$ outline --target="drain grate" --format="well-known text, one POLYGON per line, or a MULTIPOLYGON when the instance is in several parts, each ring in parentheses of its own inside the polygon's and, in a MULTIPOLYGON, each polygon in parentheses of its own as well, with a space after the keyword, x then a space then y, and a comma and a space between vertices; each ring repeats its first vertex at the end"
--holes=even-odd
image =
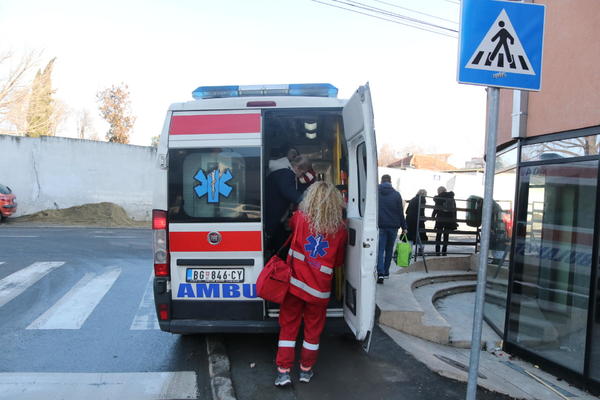
MULTIPOLYGON (((447 364, 463 371, 468 373, 469 368, 468 367, 468 366, 462 363, 442 355, 436 354, 434 354, 435 357, 447 364)), ((487 379, 487 377, 481 373, 479 371, 478 373, 478 377, 482 379, 487 379)))

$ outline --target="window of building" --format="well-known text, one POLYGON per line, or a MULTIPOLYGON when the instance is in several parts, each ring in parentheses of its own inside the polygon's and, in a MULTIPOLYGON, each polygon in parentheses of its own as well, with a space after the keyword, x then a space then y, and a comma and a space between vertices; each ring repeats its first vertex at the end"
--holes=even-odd
POLYGON ((539 161, 597 155, 598 155, 600 150, 600 135, 586 136, 540 143, 526 145, 521 148, 521 162, 539 161))
POLYGON ((520 167, 519 200, 515 233, 514 266, 511 299, 511 312, 508 324, 508 341, 567 368, 582 374, 584 366, 588 311, 588 299, 592 261, 596 189, 598 169, 598 160, 558 164, 520 167))
MULTIPOLYGON (((515 163, 511 164, 514 168, 495 173, 494 184, 494 198, 490 236, 484 312, 486 319, 498 333, 504 332, 508 284, 511 250, 512 232, 514 217, 514 202, 517 171, 514 167, 516 163, 516 154, 514 156, 515 163)), ((498 158, 503 157, 499 154, 498 158)))

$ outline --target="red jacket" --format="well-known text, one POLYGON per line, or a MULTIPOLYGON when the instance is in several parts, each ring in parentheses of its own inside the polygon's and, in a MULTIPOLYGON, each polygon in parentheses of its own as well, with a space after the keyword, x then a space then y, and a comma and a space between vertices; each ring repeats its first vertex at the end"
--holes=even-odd
POLYGON ((318 303, 326 305, 329 300, 331 289, 331 282, 333 275, 333 269, 342 265, 344 261, 347 237, 346 227, 342 226, 334 235, 316 235, 310 232, 308 221, 304 213, 296 211, 290 220, 293 236, 288 257, 288 262, 291 266, 292 274, 290 284, 290 293, 310 303, 318 303))

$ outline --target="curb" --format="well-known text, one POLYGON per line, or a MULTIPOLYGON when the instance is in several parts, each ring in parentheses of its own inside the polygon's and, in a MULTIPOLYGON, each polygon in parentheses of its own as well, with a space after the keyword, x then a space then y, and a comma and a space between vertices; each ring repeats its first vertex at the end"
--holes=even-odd
POLYGON ((218 335, 207 335, 206 340, 209 368, 210 383, 213 400, 237 400, 233 386, 231 377, 230 364, 226 351, 222 336, 218 335))

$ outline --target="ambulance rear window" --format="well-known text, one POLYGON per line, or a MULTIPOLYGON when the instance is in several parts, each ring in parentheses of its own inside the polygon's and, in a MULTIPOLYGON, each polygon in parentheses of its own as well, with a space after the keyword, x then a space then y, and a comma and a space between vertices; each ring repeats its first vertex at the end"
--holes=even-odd
POLYGON ((214 148, 188 149, 173 149, 169 151, 169 195, 169 222, 257 222, 261 220, 260 199, 260 148, 256 147, 214 148))

